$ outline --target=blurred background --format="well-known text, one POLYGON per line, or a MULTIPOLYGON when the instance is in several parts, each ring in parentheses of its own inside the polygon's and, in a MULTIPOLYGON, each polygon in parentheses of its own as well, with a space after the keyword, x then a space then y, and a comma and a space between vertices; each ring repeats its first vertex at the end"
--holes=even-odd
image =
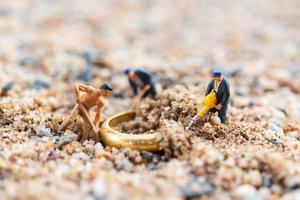
POLYGON ((32 65, 35 74, 41 71, 48 75, 63 76, 66 72, 71 76, 76 70, 85 66, 87 61, 83 54, 90 57, 100 56, 110 64, 117 68, 125 66, 147 66, 155 69, 160 68, 184 67, 188 71, 190 66, 207 67, 223 66, 224 68, 233 67, 252 68, 253 73, 260 73, 263 68, 283 67, 290 68, 299 64, 299 45, 300 2, 292 0, 282 1, 265 0, 259 1, 246 0, 242 1, 194 0, 184 1, 180 0, 168 1, 134 0, 121 1, 113 0, 32 0, 14 1, 2 0, 0 7, 0 59, 2 68, 32 65))

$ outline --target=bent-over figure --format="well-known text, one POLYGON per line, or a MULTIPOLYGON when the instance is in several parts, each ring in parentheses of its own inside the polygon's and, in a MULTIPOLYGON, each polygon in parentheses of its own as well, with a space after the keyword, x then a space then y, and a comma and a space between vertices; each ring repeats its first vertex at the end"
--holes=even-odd
POLYGON ((101 119, 101 117, 104 105, 104 96, 108 96, 111 94, 112 88, 109 84, 105 83, 100 86, 99 89, 81 84, 75 84, 73 88, 76 100, 76 104, 71 113, 64 121, 59 128, 59 131, 63 131, 66 130, 70 123, 75 120, 75 119, 79 114, 83 120, 82 126, 83 132, 81 136, 81 143, 89 138, 91 138, 97 142, 98 140, 98 129, 101 119), (96 107, 96 113, 94 121, 91 121, 90 113, 89 112, 91 108, 96 107), (81 96, 81 92, 86 94, 82 95, 81 96))

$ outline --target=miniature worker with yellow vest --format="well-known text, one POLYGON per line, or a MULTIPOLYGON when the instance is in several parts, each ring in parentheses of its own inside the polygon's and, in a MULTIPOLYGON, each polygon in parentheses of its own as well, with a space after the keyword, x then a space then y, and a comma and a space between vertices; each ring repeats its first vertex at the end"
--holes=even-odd
POLYGON ((187 129, 191 128, 192 125, 201 117, 208 112, 218 112, 218 116, 220 119, 221 123, 225 124, 228 105, 230 94, 230 90, 228 81, 225 79, 220 71, 214 71, 212 74, 212 79, 209 84, 206 91, 205 98, 203 99, 203 103, 205 106, 203 109, 198 112, 198 114, 193 117, 192 120, 187 127, 187 129))

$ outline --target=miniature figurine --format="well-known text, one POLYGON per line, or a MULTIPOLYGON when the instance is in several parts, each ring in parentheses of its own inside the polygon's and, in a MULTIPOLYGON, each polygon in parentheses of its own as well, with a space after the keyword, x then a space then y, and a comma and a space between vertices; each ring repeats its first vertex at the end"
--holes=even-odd
POLYGON ((143 98, 147 96, 155 97, 157 92, 156 91, 155 83, 153 79, 151 74, 145 71, 140 69, 134 70, 132 70, 128 68, 127 67, 124 71, 124 72, 128 77, 129 83, 132 90, 135 98, 132 108, 134 109, 134 108, 141 100, 143 98), (140 89, 139 95, 138 93, 138 89, 140 89))
POLYGON ((205 115, 205 113, 210 112, 218 112, 218 116, 223 124, 225 124, 228 105, 228 103, 230 95, 230 90, 228 81, 225 79, 220 71, 214 71, 212 74, 213 80, 211 80, 207 88, 205 96, 206 96, 203 101, 203 102, 205 106, 199 113, 192 118, 192 120, 186 128, 188 129, 201 117, 205 115))
POLYGON ((64 121, 60 126, 59 131, 63 131, 67 129, 68 126, 79 114, 83 119, 82 127, 83 131, 81 138, 81 142, 86 141, 89 137, 90 128, 92 128, 92 137, 97 143, 98 139, 98 129, 101 119, 101 115, 103 110, 104 104, 104 96, 108 96, 111 94, 112 88, 109 84, 105 83, 100 86, 99 90, 90 86, 88 86, 81 84, 75 84, 73 88, 76 100, 76 104, 71 113, 64 121), (96 105, 96 113, 94 123, 90 117, 89 110, 96 105), (80 93, 81 92, 87 93, 81 97, 80 93))
POLYGON ((208 95, 211 91, 215 91, 217 100, 217 105, 216 107, 209 110, 209 112, 218 112, 218 116, 223 124, 225 123, 226 119, 227 112, 229 99, 230 97, 230 87, 228 82, 224 77, 220 71, 214 71, 212 74, 213 79, 209 84, 207 88, 206 95, 208 95))

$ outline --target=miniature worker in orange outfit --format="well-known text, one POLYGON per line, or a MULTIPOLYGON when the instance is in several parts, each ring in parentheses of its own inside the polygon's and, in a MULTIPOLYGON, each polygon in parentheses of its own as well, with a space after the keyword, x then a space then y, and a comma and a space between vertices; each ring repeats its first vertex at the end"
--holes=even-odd
POLYGON ((76 104, 70 115, 64 121, 60 126, 59 131, 63 131, 67 129, 68 125, 79 115, 82 117, 84 122, 82 124, 83 134, 82 132, 81 140, 82 142, 88 139, 91 134, 92 140, 98 141, 98 129, 101 119, 101 115, 103 110, 104 104, 104 96, 108 96, 111 94, 112 88, 109 84, 105 83, 100 86, 99 89, 81 84, 75 84, 73 88, 76 100, 76 104), (95 120, 91 121, 89 110, 96 105, 96 111, 95 120), (80 93, 81 92, 87 93, 81 97, 80 93), (91 130, 92 127, 92 132, 91 130))

